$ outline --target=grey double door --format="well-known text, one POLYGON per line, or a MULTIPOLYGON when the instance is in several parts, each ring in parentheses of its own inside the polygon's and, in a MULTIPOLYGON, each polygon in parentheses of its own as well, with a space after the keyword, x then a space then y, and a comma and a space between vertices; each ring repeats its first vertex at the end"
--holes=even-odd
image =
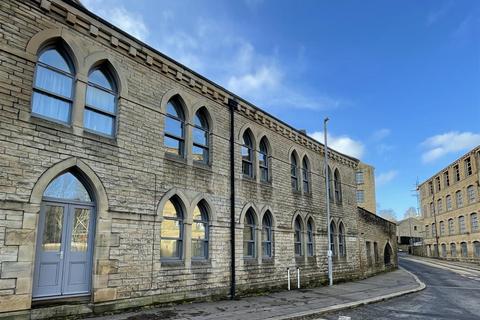
POLYGON ((44 201, 40 212, 33 286, 33 298, 60 297, 74 295, 90 294, 92 261, 94 219, 93 215, 94 209, 93 205, 58 202, 48 202, 44 201))

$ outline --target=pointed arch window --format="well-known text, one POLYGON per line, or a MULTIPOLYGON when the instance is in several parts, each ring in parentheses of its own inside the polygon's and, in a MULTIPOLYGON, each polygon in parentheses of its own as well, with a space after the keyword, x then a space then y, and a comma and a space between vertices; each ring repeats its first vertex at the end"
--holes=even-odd
POLYGON ((337 255, 336 248, 336 239, 335 241, 336 235, 336 230, 335 223, 332 221, 330 224, 330 249, 332 252, 332 256, 336 256, 337 255))
POLYGON ((167 104, 166 110, 165 125, 165 129, 164 144, 167 152, 173 154, 183 157, 184 156, 185 130, 185 116, 181 104, 178 100, 178 98, 172 98, 167 104))
POLYGON ((81 181, 79 181, 77 177, 70 172, 67 172, 55 178, 47 187, 44 192, 43 196, 49 198, 69 200, 87 202, 92 202, 92 198, 81 181))
POLYGON ((302 222, 300 216, 297 216, 294 223, 294 246, 295 256, 303 256, 302 240, 303 234, 302 222))
POLYGON ((183 251, 183 239, 184 233, 183 216, 183 212, 178 199, 172 198, 166 202, 162 213, 163 219, 161 226, 161 241, 160 254, 162 259, 182 259, 183 251))
POLYGON ((59 46, 51 46, 43 50, 39 55, 35 71, 32 101, 32 114, 63 123, 70 123, 72 105, 73 101, 74 71, 73 64, 63 49, 59 46))
POLYGON ((344 224, 341 222, 339 226, 338 239, 339 251, 339 255, 340 257, 344 257, 346 256, 345 237, 345 231, 344 224))
POLYGON ((260 176, 260 180, 263 182, 267 182, 270 180, 269 175, 269 157, 267 143, 266 139, 265 137, 261 139, 259 149, 259 160, 260 176))
POLYGON ((298 165, 297 158, 294 152, 291 155, 290 164, 291 162, 291 186, 293 191, 298 191, 299 187, 298 178, 298 165))
POLYGON ((309 256, 313 256, 314 254, 314 237, 313 230, 314 230, 312 218, 309 218, 307 224, 307 255, 309 256))
POLYGON ((246 214, 244 219, 243 242, 243 250, 245 258, 255 258, 256 254, 256 249, 255 251, 256 243, 256 226, 254 214, 250 208, 246 214))
POLYGON ((201 107, 201 109, 197 111, 194 118, 193 133, 193 152, 192 152, 194 160, 205 164, 209 164, 209 152, 210 144, 209 140, 210 136, 210 131, 205 109, 201 107))
POLYGON ((341 204, 342 202, 342 198, 341 181, 341 177, 338 169, 335 169, 334 176, 334 187, 336 203, 341 204))
POLYGON ((115 131, 115 125, 117 109, 117 91, 115 82, 107 67, 103 65, 92 70, 89 75, 86 96, 86 101, 84 117, 84 127, 89 130, 98 133, 109 136, 113 136, 115 131))
POLYGON ((193 212, 192 235, 192 259, 208 259, 209 228, 209 217, 208 212, 205 205, 201 201, 195 208, 193 212))
POLYGON ((334 198, 332 185, 333 177, 332 172, 330 166, 328 166, 328 190, 329 200, 330 202, 334 202, 334 198))
POLYGON ((310 171, 308 158, 306 156, 303 158, 302 165, 302 172, 303 188, 303 192, 306 193, 310 193, 310 171))
POLYGON ((262 245, 263 257, 267 257, 268 258, 272 257, 272 219, 271 215, 269 211, 267 211, 264 215, 262 223, 262 245))
POLYGON ((241 149, 242 159, 242 172, 245 177, 253 178, 254 174, 253 173, 253 152, 254 148, 251 136, 247 129, 243 135, 243 144, 241 149))

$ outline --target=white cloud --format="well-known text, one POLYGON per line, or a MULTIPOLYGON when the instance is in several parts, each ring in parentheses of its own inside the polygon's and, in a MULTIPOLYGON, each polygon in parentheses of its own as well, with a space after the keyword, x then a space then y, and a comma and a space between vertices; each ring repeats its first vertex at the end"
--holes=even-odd
POLYGON ((117 5, 109 7, 106 2, 99 0, 82 0, 82 4, 89 10, 93 12, 112 23, 114 25, 133 36, 143 41, 147 39, 149 35, 149 30, 141 14, 128 11, 123 5, 117 5))
POLYGON ((430 163, 448 154, 470 149, 480 144, 480 134, 469 132, 463 132, 454 131, 437 135, 428 138, 420 144, 422 148, 426 149, 422 155, 422 159, 423 163, 430 163))
POLYGON ((249 73, 239 76, 232 76, 228 81, 227 87, 234 92, 240 95, 247 95, 252 92, 256 92, 260 90, 271 90, 277 88, 280 83, 282 76, 281 72, 275 67, 261 66, 260 69, 255 70, 253 73, 249 73))
POLYGON ((391 170, 386 172, 385 172, 378 175, 375 180, 377 186, 381 186, 386 184, 396 178, 398 174, 398 171, 396 170, 391 170))
POLYGON ((392 222, 397 222, 397 215, 393 209, 383 209, 378 211, 378 215, 383 218, 392 222))
MULTIPOLYGON (((357 140, 355 140, 346 135, 336 136, 328 134, 328 147, 345 154, 356 158, 360 158, 364 155, 365 147, 363 143, 357 140)), ((320 142, 324 142, 324 136, 323 132, 317 131, 318 132, 309 133, 308 135, 320 142)))
POLYGON ((453 5, 453 1, 449 1, 445 3, 435 11, 431 11, 427 16, 427 26, 430 26, 434 24, 441 19, 446 16, 452 7, 453 5))
POLYGON ((391 130, 386 128, 383 128, 376 131, 372 134, 372 140, 377 141, 383 140, 384 139, 391 134, 391 130))

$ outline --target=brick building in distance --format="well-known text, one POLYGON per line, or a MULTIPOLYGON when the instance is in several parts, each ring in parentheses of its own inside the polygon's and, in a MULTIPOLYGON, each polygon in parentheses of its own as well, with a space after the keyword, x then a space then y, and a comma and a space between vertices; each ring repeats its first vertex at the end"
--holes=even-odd
POLYGON ((0 316, 33 317, 100 312, 150 304, 201 298, 224 297, 287 287, 287 268, 300 270, 302 286, 325 284, 327 277, 327 229, 331 230, 334 280, 342 281, 364 277, 397 266, 395 225, 365 210, 357 208, 355 174, 358 168, 358 160, 332 150, 328 154, 330 167, 324 171, 324 148, 322 144, 99 18, 75 1, 48 0, 0 1, 0 53, 0 316), (325 171, 330 173, 331 221, 327 221, 325 171), (48 309, 37 307, 45 302, 57 302, 48 309), (67 298, 76 298, 71 306, 67 298))
POLYGON ((422 218, 425 248, 425 255, 447 259, 480 262, 480 230, 478 221, 480 213, 479 183, 480 179, 480 146, 477 146, 461 157, 419 185, 419 189, 421 201, 422 218))

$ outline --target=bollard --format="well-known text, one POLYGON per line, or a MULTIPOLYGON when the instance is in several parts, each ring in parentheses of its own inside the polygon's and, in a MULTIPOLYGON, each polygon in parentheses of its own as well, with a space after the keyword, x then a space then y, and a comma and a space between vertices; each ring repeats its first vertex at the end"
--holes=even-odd
POLYGON ((288 290, 290 290, 290 270, 291 269, 287 268, 287 276, 288 286, 288 290))
POLYGON ((300 269, 301 268, 297 267, 297 288, 300 289, 300 269))

